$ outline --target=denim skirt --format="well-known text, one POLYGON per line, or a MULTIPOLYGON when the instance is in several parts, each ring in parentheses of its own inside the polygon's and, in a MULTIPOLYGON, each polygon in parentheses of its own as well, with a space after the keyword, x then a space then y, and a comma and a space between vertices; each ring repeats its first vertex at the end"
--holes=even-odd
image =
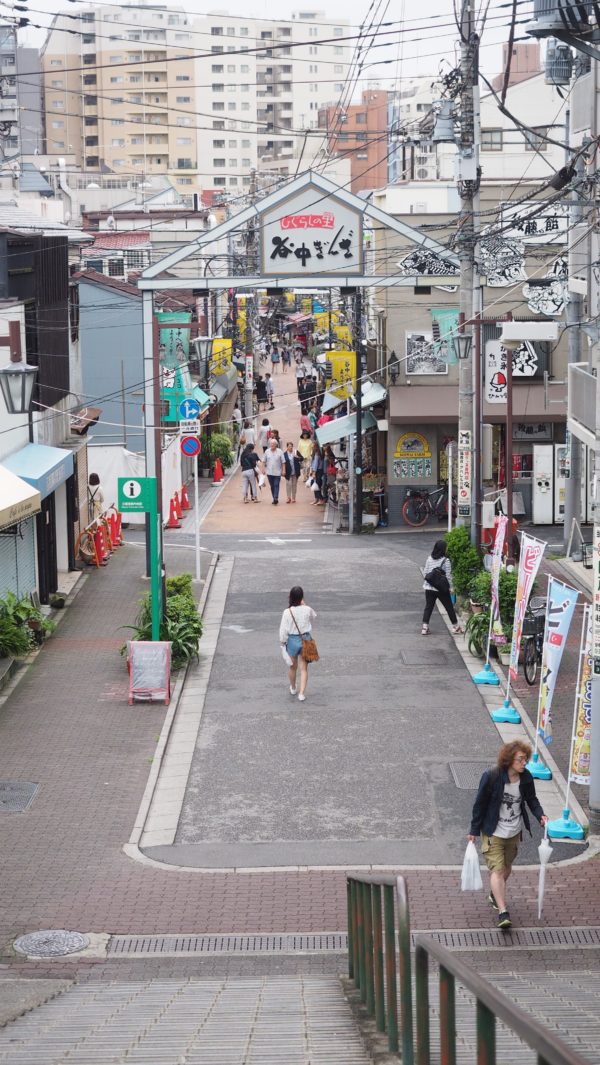
POLYGON ((303 638, 309 638, 310 633, 304 633, 301 637, 298 633, 288 635, 286 646, 287 653, 292 657, 295 657, 299 655, 302 647, 303 638))

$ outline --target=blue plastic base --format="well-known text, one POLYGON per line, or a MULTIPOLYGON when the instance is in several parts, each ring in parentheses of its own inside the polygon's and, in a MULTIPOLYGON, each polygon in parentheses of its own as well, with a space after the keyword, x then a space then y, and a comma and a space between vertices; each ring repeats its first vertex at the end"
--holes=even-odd
POLYGON ((526 767, 533 777, 540 780, 548 780, 552 779, 552 771, 539 759, 539 753, 535 752, 531 760, 526 767))
POLYGON ((552 839, 566 839, 583 840, 586 836, 583 828, 578 822, 571 818, 569 808, 564 808, 562 817, 553 821, 549 821, 547 825, 548 836, 552 839))
POLYGON ((473 676, 473 682, 477 685, 485 685, 498 686, 500 682, 499 678, 488 662, 482 670, 473 676))
POLYGON ((511 705, 510 701, 506 698, 503 705, 500 709, 493 711, 490 716, 495 723, 502 723, 521 724, 521 718, 517 710, 511 705))

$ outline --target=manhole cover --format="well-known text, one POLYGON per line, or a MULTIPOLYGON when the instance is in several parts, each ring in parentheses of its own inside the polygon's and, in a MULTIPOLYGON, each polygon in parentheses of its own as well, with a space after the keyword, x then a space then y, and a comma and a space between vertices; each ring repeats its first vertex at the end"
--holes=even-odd
POLYGON ((490 762, 454 762, 449 764, 450 770, 457 788, 467 790, 475 790, 478 788, 481 776, 485 770, 490 768, 490 762))
POLYGON ((40 785, 32 782, 0 782, 0 812, 23 812, 29 807, 40 785))
POLYGON ((89 945, 89 937, 81 933, 64 930, 45 930, 23 935, 14 942, 14 949, 21 954, 32 957, 52 957, 68 955, 81 951, 89 945))

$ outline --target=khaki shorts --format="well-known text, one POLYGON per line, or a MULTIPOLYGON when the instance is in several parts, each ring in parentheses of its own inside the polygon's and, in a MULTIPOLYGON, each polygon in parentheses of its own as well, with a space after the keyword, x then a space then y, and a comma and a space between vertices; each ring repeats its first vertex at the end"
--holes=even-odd
POLYGON ((521 839, 521 833, 509 838, 499 837, 495 835, 489 836, 482 833, 481 838, 481 849, 490 872, 500 872, 511 867, 516 859, 521 839))

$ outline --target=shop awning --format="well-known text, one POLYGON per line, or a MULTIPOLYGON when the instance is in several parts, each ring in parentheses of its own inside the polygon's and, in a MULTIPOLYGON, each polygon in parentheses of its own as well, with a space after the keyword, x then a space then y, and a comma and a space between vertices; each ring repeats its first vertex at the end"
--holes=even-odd
POLYGON ((321 409, 321 413, 328 413, 340 405, 346 402, 348 397, 342 398, 331 392, 325 392, 321 409))
MULTIPOLYGON (((383 386, 376 382, 367 381, 363 384, 361 394, 362 408, 366 409, 385 402, 387 395, 387 391, 383 386)), ((355 407, 356 402, 353 396, 350 400, 355 407)))
POLYGON ((210 397, 198 386, 196 386, 192 389, 191 398, 195 399, 200 405, 201 413, 211 405, 210 397))
POLYGON ((45 445, 30 443, 20 450, 3 459, 3 465, 9 470, 35 489, 43 499, 49 495, 72 475, 74 467, 73 456, 70 451, 45 445))
MULTIPOLYGON (((336 419, 317 429, 316 434, 317 441, 320 447, 334 442, 355 434, 357 430, 357 418, 355 413, 341 418, 336 419)), ((375 418, 372 413, 366 412, 362 417, 362 432, 376 428, 377 423, 375 418)))
POLYGON ((214 380, 210 389, 211 395, 215 398, 217 403, 222 402, 231 392, 235 388, 237 388, 237 383, 238 379, 237 370, 232 366, 226 373, 218 375, 214 380))
POLYGON ((39 492, 4 466, 0 464, 0 529, 11 526, 39 512, 41 508, 41 498, 39 492))
POLYGON ((91 407, 84 407, 71 415, 71 431, 82 436, 86 434, 90 426, 96 424, 99 419, 102 412, 101 408, 91 407))

